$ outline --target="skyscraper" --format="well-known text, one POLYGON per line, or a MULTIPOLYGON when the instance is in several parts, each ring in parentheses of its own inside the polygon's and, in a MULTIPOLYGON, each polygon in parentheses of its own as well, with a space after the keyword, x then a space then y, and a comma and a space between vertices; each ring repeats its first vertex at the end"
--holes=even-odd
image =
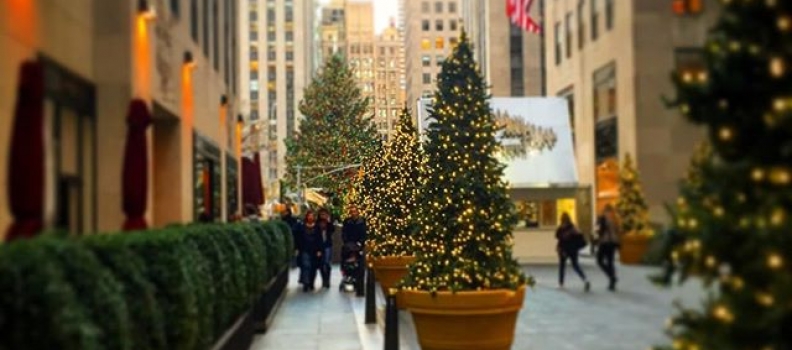
POLYGON ((248 115, 249 127, 254 131, 246 150, 254 152, 260 151, 266 200, 270 201, 280 196, 280 180, 285 172, 285 140, 294 135, 299 123, 298 105, 305 87, 310 81, 313 67, 314 15, 316 9, 314 1, 276 0, 241 0, 240 38, 242 43, 240 65, 240 91, 243 114, 248 115))
POLYGON ((379 132, 385 137, 389 137, 394 132, 394 124, 398 117, 400 110, 404 107, 405 97, 404 56, 404 42, 400 31, 392 19, 390 25, 378 36, 375 45, 376 64, 375 69, 376 75, 375 98, 373 102, 375 111, 374 122, 379 132))
MULTIPOLYGON (((361 1, 359 2, 347 1, 344 6, 344 29, 345 41, 347 46, 346 55, 347 61, 354 74, 360 88, 363 97, 373 100, 374 96, 374 15, 373 5, 371 1, 361 1)), ((370 110, 373 110, 373 102, 370 110)))
POLYGON ((406 90, 407 101, 410 106, 414 106, 416 100, 423 96, 430 97, 435 89, 436 76, 440 71, 441 64, 456 44, 461 30, 461 13, 458 0, 441 0, 435 1, 401 0, 400 4, 402 15, 404 19, 406 90))

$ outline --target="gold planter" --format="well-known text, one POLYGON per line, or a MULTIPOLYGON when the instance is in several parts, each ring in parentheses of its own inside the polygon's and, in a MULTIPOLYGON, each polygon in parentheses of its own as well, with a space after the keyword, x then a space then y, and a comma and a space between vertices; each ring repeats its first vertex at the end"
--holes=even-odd
POLYGON ((515 291, 503 289, 499 290, 447 292, 439 292, 433 297, 430 292, 405 290, 400 292, 407 309, 411 312, 420 344, 423 350, 510 350, 512 345, 518 313, 522 307, 525 294, 525 285, 515 291))
MULTIPOLYGON (((371 266, 374 271, 376 279, 379 281, 383 294, 387 296, 389 289, 393 288, 408 274, 408 266, 417 259, 413 256, 385 256, 383 257, 371 258, 371 266)), ((404 309, 401 293, 397 293, 396 298, 397 307, 400 309, 404 309)))
POLYGON ((648 249, 649 244, 651 237, 646 235, 629 233, 621 237, 620 258, 621 263, 631 265, 639 264, 648 249))

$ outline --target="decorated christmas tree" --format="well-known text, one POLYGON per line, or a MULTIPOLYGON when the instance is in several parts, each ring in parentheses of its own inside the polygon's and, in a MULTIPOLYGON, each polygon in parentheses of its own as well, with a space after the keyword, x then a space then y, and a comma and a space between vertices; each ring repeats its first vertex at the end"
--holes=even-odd
POLYGON ((372 155, 380 139, 368 113, 369 99, 363 98, 351 71, 344 60, 336 55, 329 58, 322 69, 305 90, 304 97, 299 106, 300 112, 304 116, 294 137, 286 140, 287 184, 292 187, 296 186, 298 166, 302 167, 301 176, 303 181, 313 179, 307 186, 322 188, 340 198, 345 198, 355 178, 358 170, 353 167, 343 171, 331 172, 334 170, 360 163, 366 157, 372 155))
POLYGON ((422 154, 418 133, 414 125, 409 111, 405 108, 402 112, 396 125, 394 137, 387 143, 381 163, 383 179, 374 207, 376 211, 369 222, 373 232, 369 237, 374 245, 370 254, 375 257, 382 256, 410 256, 414 254, 413 240, 417 231, 416 210, 418 206, 417 199, 420 188, 420 170, 422 166, 422 154))
POLYGON ((347 202, 355 204, 359 209, 361 216, 367 219, 368 235, 375 235, 379 230, 379 222, 377 219, 378 207, 381 188, 383 187, 385 174, 383 164, 384 148, 382 143, 377 143, 374 153, 363 160, 359 173, 352 190, 347 197, 347 202))
POLYGON ((485 83, 474 61, 471 45, 463 31, 459 44, 443 64, 430 111, 431 122, 427 131, 428 142, 424 146, 426 160, 421 181, 422 189, 419 198, 419 228, 422 239, 419 243, 419 255, 402 284, 407 289, 435 292, 449 290, 515 289, 525 284, 527 279, 512 256, 512 229, 516 222, 514 207, 507 193, 507 185, 503 179, 504 166, 496 159, 495 152, 501 147, 494 136, 498 130, 488 100, 485 83))
POLYGON ((695 173, 695 177, 682 186, 676 212, 675 227, 681 237, 671 256, 681 277, 694 273, 705 281, 710 292, 702 307, 682 310, 671 322, 669 332, 674 339, 672 349, 792 349, 792 224, 789 213, 792 203, 792 98, 792 75, 789 70, 792 53, 792 1, 772 1, 723 1, 721 19, 710 34, 705 53, 706 71, 695 80, 686 75, 676 76, 677 97, 676 105, 687 119, 707 128, 712 151, 695 173))
POLYGON ((652 234, 648 220, 648 208, 640 184, 639 175, 631 158, 630 153, 626 154, 619 178, 619 198, 616 205, 616 209, 619 216, 620 231, 626 234, 652 234))

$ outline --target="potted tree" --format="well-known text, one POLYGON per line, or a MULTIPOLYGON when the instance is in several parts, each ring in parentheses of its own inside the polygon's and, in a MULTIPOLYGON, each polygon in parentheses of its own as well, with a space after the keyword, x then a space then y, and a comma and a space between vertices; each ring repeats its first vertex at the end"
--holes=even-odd
POLYGON ((489 105, 486 85, 476 66, 469 41, 463 31, 459 43, 443 65, 430 113, 433 120, 427 131, 428 142, 424 146, 426 161, 422 171, 420 201, 418 217, 422 238, 418 243, 418 256, 401 285, 404 304, 412 315, 422 349, 509 349, 512 345, 518 311, 522 308, 527 283, 532 284, 533 280, 525 276, 512 256, 512 228, 517 223, 514 207, 507 193, 507 185, 502 179, 504 166, 496 159, 495 153, 500 146, 495 137, 498 130, 489 105))
MULTIPOLYGON (((407 266, 415 260, 414 251, 417 227, 415 217, 416 202, 419 189, 420 171, 422 164, 422 154, 417 131, 413 123, 409 110, 405 108, 400 115, 392 138, 385 146, 380 168, 382 180, 376 200, 373 226, 377 227, 370 236, 371 248, 369 255, 372 267, 383 291, 387 295, 389 289, 396 287, 397 283, 407 274, 407 266)), ((401 297, 397 294, 397 307, 403 308, 401 297)))
POLYGON ((648 248, 651 237, 655 234, 648 222, 648 208, 640 185, 639 176, 629 153, 627 153, 620 173, 619 190, 620 194, 616 206, 618 217, 618 223, 621 234, 620 261, 625 264, 636 264, 640 263, 648 248))

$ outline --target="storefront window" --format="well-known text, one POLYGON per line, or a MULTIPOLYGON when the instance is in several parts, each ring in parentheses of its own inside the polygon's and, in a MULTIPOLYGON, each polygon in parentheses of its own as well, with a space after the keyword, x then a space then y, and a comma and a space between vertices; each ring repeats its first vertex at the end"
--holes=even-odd
POLYGON ((240 213, 238 197, 239 190, 238 183, 238 164, 236 159, 230 155, 227 155, 226 162, 226 170, 227 192, 228 217, 240 213))
POLYGON ((568 213, 575 222, 577 215, 576 200, 573 198, 562 198, 560 199, 532 200, 523 200, 515 202, 515 208, 518 219, 516 229, 555 229, 560 223, 560 218, 563 213, 568 213))
POLYGON ((222 177, 222 172, 220 160, 220 152, 216 145, 201 135, 195 133, 194 142, 194 214, 196 220, 204 219, 213 221, 221 217, 222 212, 221 207, 223 202, 221 185, 222 177))

